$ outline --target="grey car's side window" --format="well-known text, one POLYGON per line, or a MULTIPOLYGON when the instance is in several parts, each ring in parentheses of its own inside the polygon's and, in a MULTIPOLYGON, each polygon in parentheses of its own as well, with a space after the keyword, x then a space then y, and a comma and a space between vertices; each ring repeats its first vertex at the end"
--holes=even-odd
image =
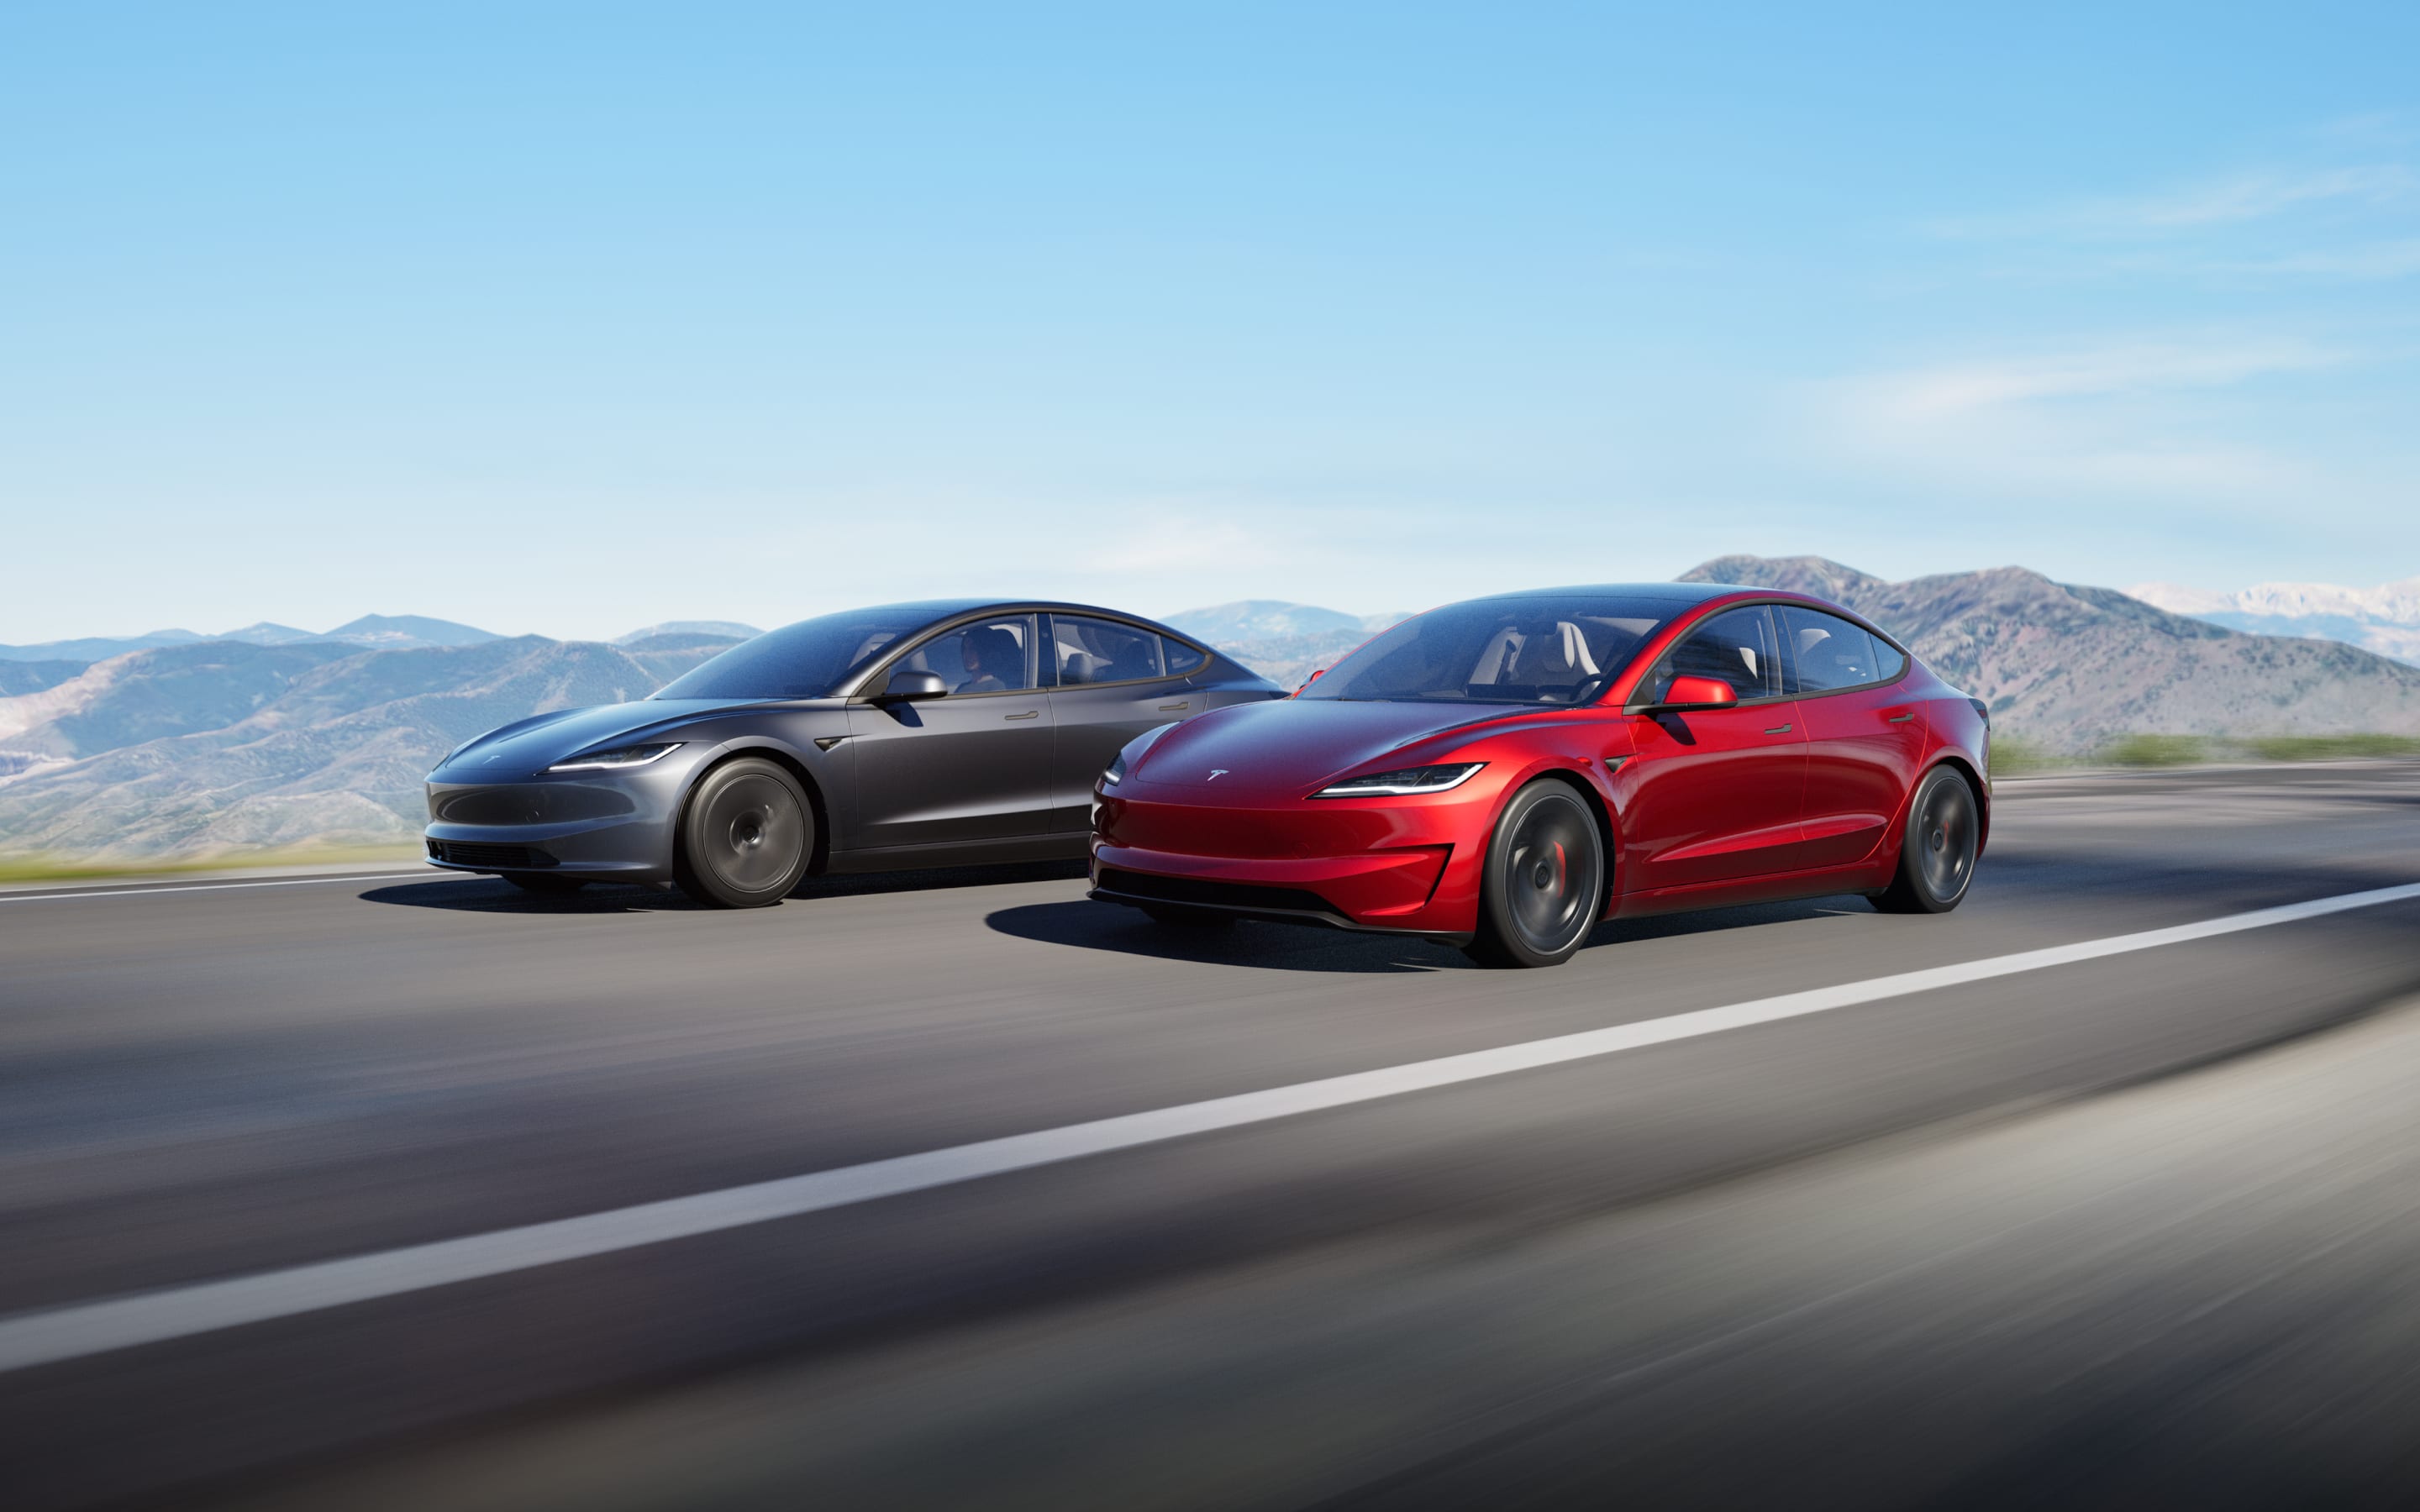
POLYGON ((1087 616, 1055 614, 1051 616, 1051 631, 1056 649, 1058 684, 1063 687, 1153 678, 1163 675, 1159 637, 1150 632, 1087 616))
POLYGON ((1161 639, 1167 674, 1173 676, 1189 674, 1201 669, 1207 661, 1206 654, 1186 643, 1167 637, 1161 639))
POLYGON ((1036 687, 1036 638, 1034 619, 1030 615, 1008 615, 956 626, 922 643, 901 659, 892 670, 937 672, 952 695, 1024 691, 1036 687))
POLYGON ((1776 696, 1782 690, 1772 619, 1765 606, 1750 606, 1721 612, 1692 630, 1659 663, 1645 683, 1645 702, 1662 702, 1674 677, 1685 676, 1712 678, 1728 684, 1741 702, 1776 696))

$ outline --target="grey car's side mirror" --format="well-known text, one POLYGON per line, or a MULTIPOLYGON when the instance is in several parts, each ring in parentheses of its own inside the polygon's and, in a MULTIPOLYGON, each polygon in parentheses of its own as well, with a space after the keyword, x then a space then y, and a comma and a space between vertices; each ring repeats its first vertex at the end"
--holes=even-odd
POLYGON ((949 692, 941 675, 932 671, 900 670, 892 672, 879 697, 880 701, 910 701, 943 697, 949 692))

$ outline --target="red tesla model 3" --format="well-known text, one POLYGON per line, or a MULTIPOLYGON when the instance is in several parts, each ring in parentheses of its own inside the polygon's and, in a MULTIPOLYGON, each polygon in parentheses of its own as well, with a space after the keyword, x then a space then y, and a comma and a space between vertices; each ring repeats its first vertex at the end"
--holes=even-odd
POLYGON ((1988 716, 1985 704, 1948 686, 1879 629, 1840 607, 1801 594, 1713 585, 1650 584, 1541 590, 1456 603, 1416 617, 1373 639, 1286 700, 1228 707, 1147 733, 1128 745, 1097 783, 1092 897, 1140 907, 1168 924, 1218 924, 1238 917, 1289 918, 1444 939, 1492 964, 1559 964, 1607 918, 1858 891, 1887 912, 1944 913, 1962 900, 1989 831, 1988 716))

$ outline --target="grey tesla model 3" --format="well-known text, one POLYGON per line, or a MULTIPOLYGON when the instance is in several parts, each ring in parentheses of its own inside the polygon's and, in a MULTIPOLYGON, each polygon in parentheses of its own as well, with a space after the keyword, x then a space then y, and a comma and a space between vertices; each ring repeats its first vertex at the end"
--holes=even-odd
POLYGON ((1194 640, 1145 619, 1094 607, 1047 602, 930 601, 881 606, 809 619, 730 648, 641 702, 545 714, 485 733, 450 752, 427 778, 427 859, 449 870, 499 874, 533 892, 562 892, 596 880, 678 886, 703 903, 738 908, 779 903, 806 874, 1084 856, 1094 780, 1125 743, 1145 731, 1225 704, 1283 697, 1282 690, 1194 640))

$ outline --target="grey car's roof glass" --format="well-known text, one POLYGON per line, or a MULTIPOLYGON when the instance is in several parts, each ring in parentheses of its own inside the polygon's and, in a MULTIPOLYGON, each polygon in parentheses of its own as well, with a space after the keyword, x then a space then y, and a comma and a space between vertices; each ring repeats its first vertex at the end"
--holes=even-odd
POLYGON ((897 641, 953 615, 983 608, 985 600, 933 600, 878 606, 812 618, 765 634, 732 648, 690 671, 652 695, 655 700, 702 699, 723 700, 817 698, 827 696, 897 641))
POLYGON ((1698 595, 1676 599, 1652 589, 1518 594, 1450 605, 1412 618, 1373 639, 1304 688, 1297 696, 1307 700, 1435 702, 1564 706, 1590 702, 1603 692, 1652 634, 1698 595))

